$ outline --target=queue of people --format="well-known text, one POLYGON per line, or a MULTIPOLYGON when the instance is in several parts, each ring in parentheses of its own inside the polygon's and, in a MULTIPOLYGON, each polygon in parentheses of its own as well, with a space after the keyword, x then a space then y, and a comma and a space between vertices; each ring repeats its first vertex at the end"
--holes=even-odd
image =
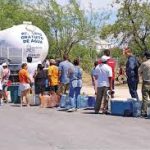
MULTIPOLYGON (((80 63, 79 59, 75 59, 72 63, 69 59, 68 55, 65 54, 63 57, 63 61, 59 62, 59 64, 53 59, 47 60, 47 69, 45 69, 41 63, 37 64, 36 65, 32 63, 32 58, 30 57, 27 58, 27 63, 23 63, 19 72, 19 83, 20 81, 19 90, 21 93, 21 106, 25 105, 29 106, 28 95, 33 92, 39 96, 44 95, 46 85, 48 82, 48 91, 52 94, 56 94, 60 96, 60 98, 62 94, 68 94, 70 99, 71 105, 68 111, 75 111, 77 107, 76 101, 81 92, 82 84, 82 68, 80 67, 80 63)), ((105 114, 108 113, 108 91, 110 91, 111 98, 114 98, 115 90, 115 73, 116 61, 110 56, 110 52, 108 49, 103 51, 103 55, 100 60, 96 61, 92 70, 91 75, 96 97, 96 103, 94 109, 96 114, 100 112, 105 114)), ((148 103, 149 103, 148 98, 150 95, 150 52, 145 53, 147 60, 140 65, 138 59, 132 54, 132 50, 130 48, 126 48, 123 52, 126 57, 127 57, 126 68, 127 83, 131 97, 137 99, 138 101, 140 100, 137 92, 139 80, 139 75, 141 75, 143 80, 142 87, 142 116, 147 116, 146 112, 148 103)), ((1 83, 0 90, 4 91, 6 84, 9 79, 10 71, 7 64, 3 63, 1 70, 1 83)), ((3 95, 2 92, 0 96, 7 100, 6 91, 3 95)))
MULTIPOLYGON (((138 101, 140 101, 137 91, 138 87, 139 80, 139 76, 142 76, 142 99, 141 116, 146 117, 147 115, 147 108, 150 103, 148 99, 150 98, 150 52, 145 52, 145 56, 147 60, 140 65, 139 61, 138 60, 133 54, 131 48, 127 48, 123 50, 123 54, 127 57, 126 67, 127 85, 128 83, 129 92, 132 98, 134 98, 138 101)), ((110 57, 110 52, 109 50, 105 50, 98 64, 97 63, 97 62, 94 63, 94 67, 91 74, 94 87, 96 95, 96 100, 95 111, 96 115, 101 109, 101 113, 107 113, 108 111, 108 95, 107 91, 109 90, 110 92, 111 98, 114 98, 114 90, 115 68, 116 64, 114 60, 110 57)))
POLYGON ((29 57, 27 59, 27 63, 23 63, 19 72, 19 80, 20 84, 19 86, 19 90, 21 93, 21 106, 30 106, 29 102, 28 97, 29 94, 33 93, 37 95, 41 98, 41 95, 44 95, 46 89, 45 88, 48 81, 48 87, 47 89, 50 95, 56 94, 60 96, 63 94, 68 94, 71 101, 70 111, 75 111, 77 106, 76 107, 76 102, 77 98, 80 93, 82 85, 82 70, 79 66, 79 59, 76 59, 72 62, 69 61, 68 55, 65 54, 63 57, 63 61, 58 64, 57 63, 54 59, 50 59, 49 61, 49 65, 47 65, 47 68, 44 68, 42 64, 40 63, 37 65, 31 63, 33 58, 29 57))

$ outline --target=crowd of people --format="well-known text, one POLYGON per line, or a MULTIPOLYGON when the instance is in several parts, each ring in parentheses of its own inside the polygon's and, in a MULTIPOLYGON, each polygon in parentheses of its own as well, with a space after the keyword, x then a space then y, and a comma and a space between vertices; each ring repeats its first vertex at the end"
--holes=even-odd
MULTIPOLYGON (((148 98, 150 97, 150 52, 145 52, 145 56, 146 60, 140 64, 137 58, 133 54, 131 48, 127 48, 123 50, 123 54, 127 57, 126 68, 127 83, 131 97, 137 99, 135 100, 140 101, 137 91, 138 87, 139 80, 139 76, 141 76, 143 81, 142 84, 142 99, 141 116, 146 117, 147 117, 147 109, 149 102, 148 98)), ((96 94, 96 98, 95 113, 98 113, 101 107, 102 107, 102 113, 107 113, 108 109, 108 96, 107 92, 109 89, 112 99, 114 96, 114 89, 115 69, 115 60, 113 60, 110 56, 110 51, 105 49, 104 54, 99 62, 95 62, 95 66, 92 72, 92 77, 94 84, 92 85, 96 86, 95 90, 96 94), (103 105, 101 104, 103 99, 104 99, 104 101, 103 105)))
POLYGON ((79 59, 76 59, 72 62, 69 61, 68 55, 65 54, 63 57, 63 61, 62 61, 58 64, 54 59, 50 59, 47 63, 47 68, 44 68, 44 67, 40 62, 37 67, 30 65, 27 64, 31 62, 32 58, 30 57, 27 58, 27 63, 23 63, 22 66, 21 70, 19 72, 19 80, 20 84, 19 89, 21 92, 21 104, 24 105, 29 105, 28 99, 27 97, 29 93, 30 93, 33 86, 34 86, 35 91, 34 92, 39 95, 39 96, 44 94, 45 89, 46 90, 45 86, 47 89, 51 94, 55 93, 59 95, 66 94, 68 94, 71 100, 71 106, 70 108, 72 111, 75 110, 76 106, 75 104, 78 96, 80 93, 82 85, 82 70, 79 65, 79 59))
MULTIPOLYGON (((47 65, 47 69, 44 68, 40 61, 38 65, 33 65, 32 61, 32 57, 27 57, 27 63, 23 63, 19 72, 19 80, 20 84, 19 86, 19 90, 21 94, 21 105, 29 105, 28 98, 27 99, 28 94, 34 91, 37 95, 43 95, 46 87, 50 93, 55 93, 61 96, 63 94, 68 94, 71 102, 71 107, 68 109, 75 112, 76 108, 76 103, 77 99, 80 94, 82 86, 82 69, 80 66, 80 60, 76 59, 71 62, 69 59, 68 55, 64 54, 63 61, 58 63, 53 59, 48 60, 46 64, 47 65)), ((96 98, 96 102, 94 110, 96 115, 100 110, 102 114, 108 113, 108 90, 112 98, 114 98, 115 90, 115 71, 116 63, 115 59, 111 58, 110 54, 110 50, 106 49, 108 50, 104 50, 103 55, 98 61, 94 62, 94 67, 91 72, 92 81, 95 92, 96 98)), ((141 75, 143 80, 142 85, 142 117, 147 115, 148 96, 150 96, 150 52, 145 52, 145 56, 147 60, 140 64, 137 58, 132 54, 132 51, 129 47, 122 51, 127 58, 126 67, 127 82, 129 90, 131 97, 136 99, 140 101, 137 91, 139 80, 139 75, 141 75)), ((3 63, 1 70, 1 82, 0 91, 4 91, 6 84, 9 79, 10 71, 7 64, 3 63)), ((3 96, 7 102, 7 97, 4 93, 1 97, 3 96)))

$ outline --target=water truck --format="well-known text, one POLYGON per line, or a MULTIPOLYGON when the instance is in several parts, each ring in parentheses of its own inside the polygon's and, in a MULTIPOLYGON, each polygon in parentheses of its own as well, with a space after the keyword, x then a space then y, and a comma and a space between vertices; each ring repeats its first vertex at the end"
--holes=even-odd
POLYGON ((32 57, 32 62, 34 63, 43 62, 46 57, 48 53, 49 46, 47 37, 41 29, 31 24, 33 23, 30 22, 25 22, 22 24, 13 26, 13 27, 0 31, 0 64, 2 64, 4 62, 8 63, 12 74, 17 74, 18 68, 23 62, 27 62, 27 59, 25 59, 29 56, 32 57))
POLYGON ((20 25, 16 25, 10 28, 0 31, 0 58, 4 59, 8 59, 10 62, 10 64, 20 64, 24 62, 26 62, 26 58, 29 56, 31 56, 33 60, 33 63, 39 62, 39 61, 43 62, 47 55, 49 46, 47 38, 43 31, 37 27, 31 24, 24 22, 24 23, 20 25))

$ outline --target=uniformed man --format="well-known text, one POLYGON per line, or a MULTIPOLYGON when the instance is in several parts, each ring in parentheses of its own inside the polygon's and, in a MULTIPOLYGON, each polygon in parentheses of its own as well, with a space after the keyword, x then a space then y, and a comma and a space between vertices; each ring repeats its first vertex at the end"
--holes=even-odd
POLYGON ((135 99, 139 100, 138 93, 137 94, 138 81, 139 83, 138 71, 139 63, 137 59, 132 53, 131 49, 130 48, 126 48, 124 51, 124 53, 128 59, 126 63, 126 68, 127 82, 129 89, 130 94, 132 98, 137 98, 135 99))
POLYGON ((143 83, 142 84, 142 102, 143 100, 142 107, 142 116, 147 117, 147 105, 149 101, 148 101, 148 97, 150 97, 150 52, 146 52, 145 54, 147 61, 143 62, 140 67, 139 70, 139 74, 143 75, 142 76, 143 83))

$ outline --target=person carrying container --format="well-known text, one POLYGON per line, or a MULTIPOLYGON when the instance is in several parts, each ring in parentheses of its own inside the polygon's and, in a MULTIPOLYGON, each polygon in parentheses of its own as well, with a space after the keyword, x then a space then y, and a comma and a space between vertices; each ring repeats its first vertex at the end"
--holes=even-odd
MULTIPOLYGON (((115 72, 116 62, 112 57, 111 59, 111 54, 109 49, 105 49, 103 52, 103 56, 107 56, 108 57, 107 64, 111 67, 112 71, 112 86, 114 92, 115 84, 115 72)), ((102 63, 101 59, 97 62, 100 64, 102 63)), ((113 91, 112 96, 114 99, 114 93, 113 91)))
POLYGON ((111 67, 107 64, 107 59, 108 61, 109 57, 105 56, 105 55, 101 57, 101 59, 102 63, 97 66, 96 69, 95 73, 95 77, 97 80, 97 92, 96 99, 95 110, 95 114, 98 114, 101 107, 101 104, 104 97, 104 102, 103 106, 102 113, 107 113, 108 109, 108 100, 107 91, 110 90, 111 95, 112 93, 112 71, 111 67))

